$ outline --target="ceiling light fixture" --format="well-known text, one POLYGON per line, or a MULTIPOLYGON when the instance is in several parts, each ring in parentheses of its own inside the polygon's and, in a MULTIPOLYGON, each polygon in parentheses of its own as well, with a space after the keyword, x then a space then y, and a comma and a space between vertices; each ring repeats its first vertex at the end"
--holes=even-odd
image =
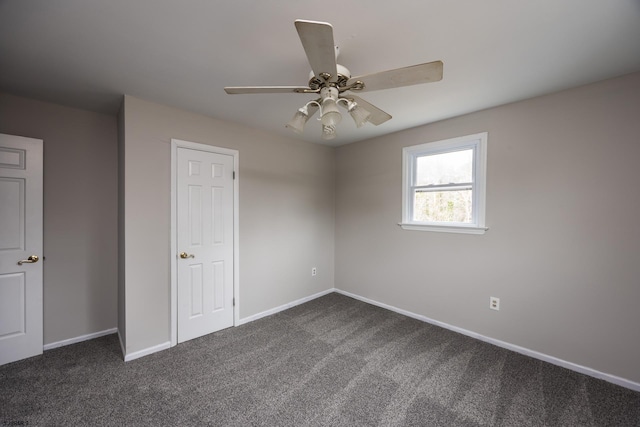
POLYGON ((326 140, 330 140, 335 139, 336 135, 337 137, 335 126, 333 125, 323 125, 322 128, 322 139, 326 140))
POLYGON ((368 122, 371 116, 371 113, 358 105, 357 103, 353 101, 347 100, 347 108, 357 127, 358 128, 362 127, 366 122, 368 122))
POLYGON ((380 125, 391 119, 391 115, 351 93, 389 89, 440 81, 443 75, 443 61, 435 61, 353 77, 346 67, 338 63, 339 49, 335 44, 332 24, 325 22, 302 20, 295 20, 295 26, 311 69, 307 86, 240 86, 224 87, 225 92, 229 94, 256 94, 279 93, 314 94, 319 97, 298 110, 293 118, 286 126, 296 132, 303 133, 306 122, 319 108, 323 139, 335 139, 335 129, 342 119, 338 106, 346 108, 358 128, 368 122, 376 126, 380 125))
POLYGON ((341 122, 342 117, 338 109, 338 90, 334 87, 323 87, 320 92, 322 100, 321 109, 321 121, 324 126, 330 126, 334 127, 341 122))
POLYGON ((343 119, 338 107, 342 102, 353 119, 358 128, 362 127, 371 118, 371 113, 360 106, 354 100, 347 98, 339 98, 339 92, 337 88, 330 86, 321 88, 320 92, 321 98, 309 102, 299 109, 290 121, 285 126, 297 133, 302 133, 306 124, 310 117, 314 114, 316 109, 320 110, 320 120, 322 124, 322 139, 329 140, 336 138, 336 127, 343 119), (310 108, 314 110, 309 112, 310 108))
MULTIPOLYGON (((291 120, 286 126, 288 128, 292 130, 297 133, 302 133, 305 125, 309 118, 308 105, 310 104, 306 104, 297 111, 294 116, 291 120)), ((312 104, 316 101, 311 101, 312 104)))

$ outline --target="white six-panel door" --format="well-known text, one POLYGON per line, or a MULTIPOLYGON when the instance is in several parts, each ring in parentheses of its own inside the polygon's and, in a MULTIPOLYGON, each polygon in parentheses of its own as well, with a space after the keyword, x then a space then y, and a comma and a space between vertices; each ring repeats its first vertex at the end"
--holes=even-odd
POLYGON ((177 152, 176 170, 177 178, 176 189, 177 255, 177 325, 178 343, 233 326, 234 318, 233 306, 234 290, 233 286, 234 238, 233 234, 234 206, 233 175, 234 156, 178 147, 177 152))
POLYGON ((43 218, 43 140, 0 134, 0 365, 43 353, 43 297, 42 280, 43 218))

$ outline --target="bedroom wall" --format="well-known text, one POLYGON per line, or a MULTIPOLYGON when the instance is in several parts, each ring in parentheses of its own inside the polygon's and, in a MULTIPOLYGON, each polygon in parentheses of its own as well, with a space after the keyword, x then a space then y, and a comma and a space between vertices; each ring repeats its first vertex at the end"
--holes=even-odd
POLYGON ((124 162, 125 275, 126 299, 126 350, 128 354, 168 342, 170 338, 169 318, 170 312, 170 140, 174 138, 239 150, 239 183, 240 319, 244 318, 334 287, 334 149, 270 134, 173 108, 126 96, 124 103, 125 141, 124 162), (309 273, 313 266, 318 267, 318 275, 313 279, 309 273))
POLYGON ((337 148, 336 223, 336 287, 343 290, 490 337, 640 383, 640 311, 637 306, 640 299, 640 193, 638 186, 640 150, 640 72, 618 78, 480 112, 337 148), (402 230, 397 224, 401 219, 401 147, 488 131, 487 222, 489 229, 485 235, 468 235, 402 230), (490 295, 501 298, 500 312, 488 309, 490 295))
POLYGON ((0 132, 10 134, 41 139, 44 141, 44 254, 44 345, 111 329, 116 327, 117 263, 117 126, 115 117, 0 93, 0 132))

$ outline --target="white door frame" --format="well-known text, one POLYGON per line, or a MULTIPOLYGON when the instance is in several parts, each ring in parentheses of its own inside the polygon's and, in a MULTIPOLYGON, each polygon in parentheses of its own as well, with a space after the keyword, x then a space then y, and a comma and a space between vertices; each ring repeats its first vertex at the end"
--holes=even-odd
POLYGON ((171 346, 177 345, 177 323, 178 319, 177 312, 177 259, 178 253, 177 242, 177 148, 184 148, 232 156, 234 168, 233 195, 234 202, 233 211, 233 261, 234 315, 234 326, 239 325, 239 309, 240 305, 239 294, 239 197, 239 178, 238 174, 239 154, 238 150, 219 147, 176 139, 171 139, 171 205, 170 242, 171 246, 170 265, 171 270, 170 311, 170 336, 171 346))

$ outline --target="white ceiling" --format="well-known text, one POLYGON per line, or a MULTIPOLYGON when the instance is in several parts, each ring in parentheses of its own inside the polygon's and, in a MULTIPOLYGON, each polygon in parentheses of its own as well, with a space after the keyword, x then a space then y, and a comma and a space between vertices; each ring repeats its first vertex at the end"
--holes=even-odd
POLYGON ((226 95, 223 86, 266 85, 307 85, 310 69, 293 23, 295 18, 331 22, 335 40, 341 51, 339 60, 354 76, 437 60, 444 61, 444 79, 440 82, 367 93, 360 96, 392 115, 393 119, 377 127, 369 124, 357 130, 348 115, 337 128, 338 138, 329 145, 340 145, 527 98, 640 70, 640 0, 321 0, 247 0, 225 1, 201 0, 0 0, 0 91, 91 110, 115 114, 125 94, 257 128, 320 143, 320 125, 311 119, 302 136, 293 133, 284 127, 298 108, 315 96, 296 94, 226 95))

